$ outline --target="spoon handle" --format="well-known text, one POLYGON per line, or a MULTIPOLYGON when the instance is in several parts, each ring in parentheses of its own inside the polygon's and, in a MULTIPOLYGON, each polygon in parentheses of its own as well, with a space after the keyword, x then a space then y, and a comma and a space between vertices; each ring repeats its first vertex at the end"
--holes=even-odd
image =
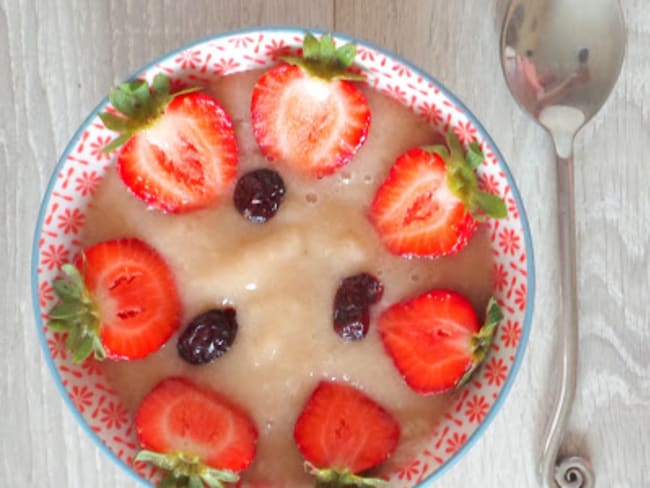
POLYGON ((577 314, 574 202, 574 176, 573 157, 571 153, 568 157, 557 156, 557 183, 560 253, 560 318, 559 323, 561 335, 561 382, 553 414, 549 423, 544 440, 541 467, 541 474, 545 488, 592 488, 594 484, 594 477, 591 467, 587 461, 581 458, 559 459, 558 453, 569 420, 576 389, 578 349, 578 325, 577 314))

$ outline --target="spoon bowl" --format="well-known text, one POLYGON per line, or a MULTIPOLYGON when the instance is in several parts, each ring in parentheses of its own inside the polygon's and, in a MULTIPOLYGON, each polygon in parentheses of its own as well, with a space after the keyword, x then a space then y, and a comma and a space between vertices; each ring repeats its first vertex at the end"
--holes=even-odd
POLYGON ((559 249, 560 261, 560 307, 559 330, 561 337, 561 378, 559 391, 543 442, 540 466, 540 477, 545 487, 576 488, 591 488, 594 484, 594 474, 589 462, 579 456, 558 460, 558 453, 568 422, 576 390, 578 343, 575 248, 573 146, 575 135, 604 105, 620 74, 625 52, 626 37, 624 19, 618 0, 511 0, 504 19, 500 47, 501 61, 507 83, 516 101, 551 134, 556 150, 559 249))
POLYGON ((501 37, 501 58, 505 76, 512 93, 520 105, 551 133, 556 144, 560 142, 565 154, 570 147, 564 140, 558 141, 556 135, 575 135, 603 106, 618 79, 624 57, 626 34, 622 11, 618 0, 512 0, 506 12, 501 37))

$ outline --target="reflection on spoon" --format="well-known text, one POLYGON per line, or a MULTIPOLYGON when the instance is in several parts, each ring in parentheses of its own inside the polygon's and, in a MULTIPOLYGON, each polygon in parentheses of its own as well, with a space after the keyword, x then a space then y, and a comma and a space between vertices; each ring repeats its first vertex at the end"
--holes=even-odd
POLYGON ((577 108, 565 105, 551 105, 543 108, 538 117, 541 124, 543 125, 550 131, 555 142, 557 155, 563 158, 567 158, 571 156, 574 135, 585 122, 585 116, 583 112, 577 108))
POLYGON ((588 82, 590 78, 589 68, 587 64, 589 50, 584 48, 579 51, 577 65, 574 71, 559 81, 557 76, 551 72, 539 73, 533 60, 534 53, 530 49, 524 55, 518 54, 512 46, 506 45, 505 50, 504 69, 509 86, 521 104, 532 114, 538 117, 544 108, 561 100, 567 96, 570 91, 588 82))

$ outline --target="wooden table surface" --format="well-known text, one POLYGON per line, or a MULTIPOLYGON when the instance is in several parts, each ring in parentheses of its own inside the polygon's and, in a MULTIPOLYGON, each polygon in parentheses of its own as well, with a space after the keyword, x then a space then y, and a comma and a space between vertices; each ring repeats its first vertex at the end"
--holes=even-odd
MULTIPOLYGON (((108 460, 82 431, 60 397, 42 356, 32 314, 29 271, 32 235, 41 196, 61 151, 84 118, 113 85, 153 58, 197 38, 240 27, 284 24, 335 30, 372 41, 407 58, 441 80, 467 104, 491 134, 508 161, 526 205, 533 235, 537 275, 535 316, 526 357, 509 398, 483 437, 435 486, 533 488, 539 443, 550 403, 555 364, 558 266, 554 206, 554 157, 548 136, 516 106, 505 85, 498 62, 498 32, 506 1, 466 0, 166 0, 0 0, 0 260, 3 277, 0 286, 0 399, 0 481, 7 487, 133 487, 137 484, 108 460)), ((646 0, 623 0, 630 35, 622 76, 605 107, 576 139, 577 244, 581 328, 579 390, 565 451, 589 455, 597 474, 599 488, 650 488, 650 315, 649 311, 650 185, 650 3, 646 0)))

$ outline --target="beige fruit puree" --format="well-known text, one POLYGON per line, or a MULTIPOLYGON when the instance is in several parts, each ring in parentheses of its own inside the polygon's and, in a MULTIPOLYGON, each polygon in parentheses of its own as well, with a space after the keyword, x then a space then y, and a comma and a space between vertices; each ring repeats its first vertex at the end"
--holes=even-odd
MULTIPOLYGON (((391 304, 436 287, 452 288, 469 297, 481 315, 492 290, 492 256, 486 231, 482 228, 460 254, 440 259, 404 259, 388 254, 365 215, 374 194, 396 157, 407 149, 439 140, 432 128, 408 109, 369 88, 364 88, 373 115, 367 143, 349 165, 320 181, 297 176, 278 163, 276 167, 285 179, 286 195, 278 214, 264 225, 247 222, 232 205, 232 190, 216 207, 182 215, 166 215, 150 209, 129 194, 112 168, 102 181, 87 216, 84 246, 119 237, 137 236, 153 245, 172 266, 184 308, 183 326, 199 312, 226 304, 236 307, 239 331, 230 351, 209 365, 191 366, 177 357, 175 336, 161 350, 143 360, 119 362, 105 361, 102 369, 127 408, 134 411, 145 394, 161 379, 175 374, 209 385, 246 407, 259 428, 258 454, 252 466, 242 474, 244 480, 268 480, 275 486, 311 486, 292 436, 294 422, 311 391, 322 377, 348 381, 362 389, 394 415, 401 424, 401 441, 393 457, 373 474, 383 474, 405 465, 421 448, 448 400, 447 396, 419 397, 407 387, 382 347, 376 328, 376 316, 391 304), (341 278, 364 271, 380 277, 386 289, 381 303, 372 307, 370 331, 363 341, 345 343, 332 329, 332 302, 341 278)), ((233 118, 240 151, 240 175, 250 169, 269 166, 253 139, 249 110, 252 88, 260 72, 251 72, 222 78, 209 88, 233 118)))

